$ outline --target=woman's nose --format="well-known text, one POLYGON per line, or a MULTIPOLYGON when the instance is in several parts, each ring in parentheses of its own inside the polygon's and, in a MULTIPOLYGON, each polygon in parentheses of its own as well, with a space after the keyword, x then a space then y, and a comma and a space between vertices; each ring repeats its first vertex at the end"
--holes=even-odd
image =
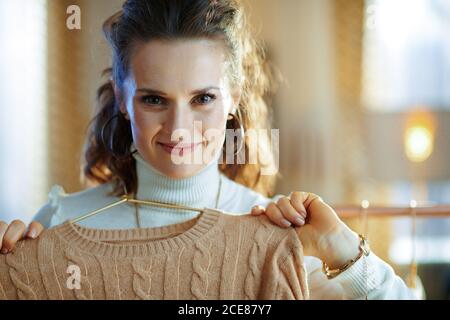
POLYGON ((187 134, 193 134, 195 131, 195 126, 198 126, 198 122, 197 124, 193 113, 189 107, 183 106, 177 106, 169 110, 165 124, 165 129, 170 132, 172 136, 177 137, 183 136, 183 137, 187 134))

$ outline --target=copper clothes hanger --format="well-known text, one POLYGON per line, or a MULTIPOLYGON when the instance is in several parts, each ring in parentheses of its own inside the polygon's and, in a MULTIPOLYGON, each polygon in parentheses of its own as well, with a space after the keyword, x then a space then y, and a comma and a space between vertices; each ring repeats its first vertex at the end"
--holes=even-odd
MULTIPOLYGON (((368 200, 363 200, 362 202, 361 200, 360 211, 360 224, 362 224, 362 233, 368 240, 369 234, 369 228, 367 211, 370 205, 370 204, 368 200)), ((365 296, 365 300, 368 300, 367 285, 368 274, 367 267, 367 263, 363 256, 362 255, 363 263, 363 269, 364 277, 366 281, 366 285, 365 292, 366 290, 365 296)))
MULTIPOLYGON (((69 221, 72 223, 76 223, 96 215, 102 212, 121 204, 126 202, 134 204, 136 209, 136 216, 138 223, 138 227, 140 227, 140 220, 139 216, 137 212, 137 205, 140 204, 159 207, 167 208, 180 209, 202 213, 205 211, 205 208, 203 209, 181 205, 149 200, 140 200, 129 196, 126 187, 124 183, 125 195, 121 197, 121 199, 105 206, 73 219, 69 221)), ((217 195, 216 200, 216 209, 217 209, 219 201, 222 185, 222 176, 220 176, 219 181, 219 186, 217 195)))
POLYGON ((417 202, 411 199, 410 203, 410 207, 412 223, 411 233, 412 247, 412 256, 410 265, 409 272, 406 277, 406 283, 408 287, 412 290, 416 298, 420 300, 425 300, 426 294, 421 280, 418 274, 417 251, 417 245, 416 216, 417 218, 416 211, 417 202))

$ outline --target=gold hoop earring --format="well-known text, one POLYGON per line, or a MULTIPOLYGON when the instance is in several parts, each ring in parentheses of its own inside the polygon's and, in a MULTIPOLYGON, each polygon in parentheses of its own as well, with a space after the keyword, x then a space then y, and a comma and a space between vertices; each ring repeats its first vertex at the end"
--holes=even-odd
MULTIPOLYGON (((244 128, 241 121, 240 120, 235 114, 231 113, 229 113, 227 119, 227 129, 236 129, 236 127, 238 127, 240 132, 240 143, 238 149, 232 154, 236 155, 241 151, 244 145, 244 128), (228 121, 233 121, 233 123, 231 126, 231 128, 228 127, 228 121), (237 122, 237 126, 236 124, 237 122)), ((237 111, 239 114, 239 109, 237 111)))
POLYGON ((105 136, 105 131, 107 127, 109 127, 114 119, 120 119, 120 116, 125 116, 121 113, 117 113, 113 115, 103 124, 100 134, 101 141, 108 152, 116 159, 121 161, 125 161, 130 160, 133 154, 137 152, 137 149, 134 150, 130 152, 129 147, 127 143, 125 143, 125 146, 122 146, 122 150, 124 147, 126 151, 127 152, 117 153, 117 151, 113 149, 118 146, 114 143, 114 134, 110 132, 110 136, 108 140, 109 141, 106 141, 105 136))

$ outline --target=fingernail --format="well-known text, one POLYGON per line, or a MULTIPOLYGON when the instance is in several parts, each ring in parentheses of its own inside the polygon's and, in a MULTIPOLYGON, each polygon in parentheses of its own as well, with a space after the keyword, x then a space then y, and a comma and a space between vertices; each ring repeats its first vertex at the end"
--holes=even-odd
POLYGON ((287 220, 283 219, 281 222, 282 225, 287 227, 291 225, 291 223, 287 220))
POLYGON ((37 238, 36 237, 36 231, 34 228, 33 231, 32 229, 28 235, 28 237, 32 238, 33 239, 37 238))
POLYGON ((294 219, 296 224, 299 225, 303 225, 305 221, 303 218, 299 217, 295 217, 294 219))
POLYGON ((2 254, 4 254, 8 253, 8 249, 6 248, 2 248, 1 251, 2 254))
POLYGON ((301 215, 305 218, 307 215, 306 211, 301 211, 301 215))

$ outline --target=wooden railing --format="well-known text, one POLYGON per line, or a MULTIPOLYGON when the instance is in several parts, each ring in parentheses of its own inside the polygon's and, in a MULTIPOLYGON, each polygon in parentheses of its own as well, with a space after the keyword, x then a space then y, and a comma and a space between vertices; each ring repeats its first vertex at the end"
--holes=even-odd
POLYGON ((416 206, 418 207, 390 207, 372 206, 365 208, 356 205, 352 206, 343 206, 337 205, 332 207, 341 218, 358 218, 364 216, 371 217, 410 217, 414 215, 419 218, 430 217, 450 217, 450 205, 416 206))

